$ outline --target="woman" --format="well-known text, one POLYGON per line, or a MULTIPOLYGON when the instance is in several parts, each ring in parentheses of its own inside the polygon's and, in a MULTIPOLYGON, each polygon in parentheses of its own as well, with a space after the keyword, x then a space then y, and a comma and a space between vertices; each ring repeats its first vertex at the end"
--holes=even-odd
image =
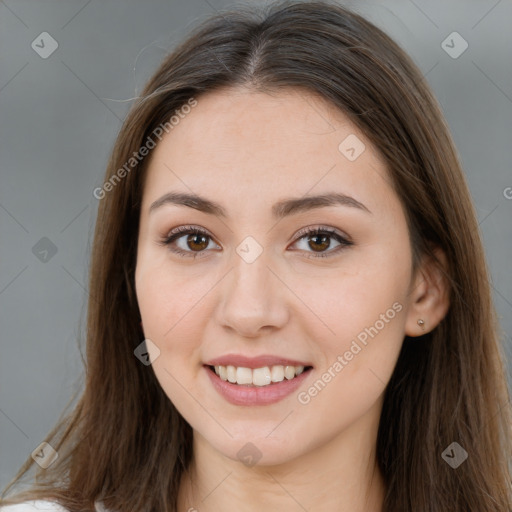
MULTIPOLYGON (((374 511, 510 511, 510 406, 482 242, 464 176, 444 119, 419 70, 396 44, 374 25, 342 7, 318 2, 276 4, 263 16, 244 12, 223 13, 207 21, 163 62, 124 121, 102 185, 94 191, 99 207, 91 264, 86 387, 77 407, 46 438, 60 456, 40 473, 32 490, 1 501, 6 512, 34 510, 191 511, 245 510, 374 511)), ((34 462, 31 457, 16 476, 18 480, 34 462)))

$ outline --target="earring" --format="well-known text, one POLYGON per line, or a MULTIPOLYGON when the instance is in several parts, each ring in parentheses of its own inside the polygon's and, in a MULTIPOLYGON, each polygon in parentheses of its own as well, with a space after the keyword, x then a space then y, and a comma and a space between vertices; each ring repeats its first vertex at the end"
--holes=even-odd
POLYGON ((417 324, 423 329, 421 330, 425 330, 425 321, 422 319, 418 319, 417 324))

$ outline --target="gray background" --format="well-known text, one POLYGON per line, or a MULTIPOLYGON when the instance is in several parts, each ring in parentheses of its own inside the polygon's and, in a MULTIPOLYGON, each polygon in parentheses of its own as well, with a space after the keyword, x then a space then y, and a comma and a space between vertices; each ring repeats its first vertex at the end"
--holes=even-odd
MULTIPOLYGON (((82 387, 82 367, 79 343, 84 327, 88 257, 98 203, 91 191, 102 184, 105 166, 121 122, 144 83, 168 51, 185 36, 189 29, 213 12, 237 4, 221 0, 189 0, 186 4, 173 0, 84 0, 80 1, 0 0, 0 252, 0 316, 1 328, 0 381, 0 484, 2 488, 54 425, 74 391, 82 387), (43 32, 47 32, 59 43, 56 51, 44 60, 30 45, 43 32), (47 237, 58 251, 54 255, 41 252, 48 244, 47 237)), ((512 278, 510 270, 512 235, 512 182, 512 30, 512 2, 491 0, 426 1, 388 0, 381 2, 343 2, 385 30, 409 52, 426 76, 441 104, 457 145, 477 210, 492 277, 495 302, 505 332, 504 341, 509 366, 512 349, 512 278), (452 58, 440 44, 455 30, 468 42, 468 49, 457 58, 452 58)), ((461 48, 460 41, 453 42, 454 50, 461 48)))

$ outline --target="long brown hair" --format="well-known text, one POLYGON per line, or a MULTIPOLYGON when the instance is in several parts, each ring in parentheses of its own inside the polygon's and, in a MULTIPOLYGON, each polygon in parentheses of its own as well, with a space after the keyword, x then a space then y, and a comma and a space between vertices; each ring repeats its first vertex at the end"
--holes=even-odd
MULTIPOLYGON (((134 283, 137 239, 143 181, 147 158, 126 169, 126 163, 146 142, 148 137, 191 99, 201 102, 201 95, 225 87, 243 86, 267 93, 293 87, 318 94, 349 117, 381 153, 407 217, 415 263, 436 246, 444 251, 448 263, 444 274, 450 285, 450 310, 434 331, 417 338, 405 337, 399 359, 386 391, 377 441, 377 458, 387 489, 383 511, 511 512, 512 508, 510 469, 510 404, 499 328, 495 315, 481 237, 461 165, 440 109, 414 62, 386 34, 365 19, 340 6, 324 2, 281 2, 260 11, 244 8, 215 15, 202 24, 162 62, 123 123, 104 176, 112 185, 102 189, 91 257, 87 324, 86 387, 72 411, 61 419, 45 440, 59 452, 59 459, 45 470, 39 470, 33 488, 1 503, 6 504, 32 499, 56 500, 71 511, 93 510, 95 500, 114 511, 176 512, 180 480, 192 457, 192 430, 162 390, 150 366, 142 365, 133 352, 143 339, 134 283), (454 470, 441 455, 455 441, 468 452, 468 458, 454 470)), ((3 494, 19 481, 34 462, 30 456, 3 494)))

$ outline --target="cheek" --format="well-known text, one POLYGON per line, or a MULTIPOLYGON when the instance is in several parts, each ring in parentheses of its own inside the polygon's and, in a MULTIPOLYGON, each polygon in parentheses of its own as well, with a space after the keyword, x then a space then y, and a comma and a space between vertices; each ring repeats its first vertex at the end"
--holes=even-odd
POLYGON ((317 351, 321 347, 323 354, 321 366, 316 369, 315 378, 299 391, 297 399, 301 419, 308 424, 311 430, 334 434, 347 427, 372 409, 382 395, 393 372, 403 342, 405 309, 400 301, 393 301, 393 293, 373 297, 373 301, 369 302, 359 295, 351 302, 349 308, 344 308, 344 301, 330 311, 330 322, 336 332, 335 336, 315 340, 317 351))
POLYGON ((165 345, 173 338, 184 336, 190 339, 186 331, 199 325, 204 313, 198 314, 201 309, 202 299, 206 292, 213 284, 208 284, 210 280, 207 276, 199 277, 169 269, 167 262, 154 261, 150 264, 140 263, 136 272, 136 282, 137 298, 144 326, 144 332, 149 337, 153 337, 165 345))
POLYGON ((179 410, 186 410, 194 405, 190 401, 190 394, 185 390, 191 390, 194 377, 192 370, 194 363, 198 362, 196 370, 200 371, 199 356, 199 342, 202 338, 199 333, 204 329, 201 323, 204 314, 200 310, 200 298, 204 293, 204 287, 197 283, 165 268, 164 264, 153 264, 145 265, 141 260, 136 271, 136 282, 137 298, 142 319, 145 337, 150 340, 158 347, 159 355, 152 363, 151 368, 164 392, 179 410))
POLYGON ((193 406, 188 391, 195 390, 197 375, 203 370, 201 360, 201 344, 211 313, 206 295, 218 280, 208 274, 196 275, 197 271, 187 272, 170 269, 168 262, 153 258, 148 265, 141 259, 136 271, 136 281, 137 297, 143 323, 145 337, 151 340, 159 349, 159 356, 152 364, 152 368, 163 390, 180 411, 193 406))
POLYGON ((387 382, 393 370, 404 339, 405 309, 402 303, 391 296, 387 299, 382 297, 372 303, 365 301, 352 303, 350 308, 344 308, 341 303, 336 311, 332 311, 328 322, 336 334, 322 340, 316 339, 317 351, 321 342, 323 355, 320 373, 329 372, 322 380, 329 382, 333 379, 333 375, 344 375, 342 379, 337 379, 338 384, 343 379, 347 388, 357 388, 361 386, 366 386, 365 382, 369 377, 378 386, 387 382))
MULTIPOLYGON (((392 266, 386 261, 372 261, 367 258, 360 258, 350 269, 348 265, 345 270, 337 275, 332 275, 327 279, 317 281, 317 287, 310 286, 306 289, 302 288, 301 295, 306 296, 314 309, 330 328, 331 332, 336 340, 347 340, 357 336, 360 332, 376 323, 379 330, 387 329, 392 324, 400 324, 401 318, 398 310, 405 309, 405 301, 408 288, 408 273, 402 269, 407 267, 407 263, 398 261, 392 266)), ((295 290, 301 289, 301 284, 297 283, 295 290)))
MULTIPOLYGON (((324 377, 326 381, 335 381, 344 388, 339 391, 349 393, 343 398, 350 401, 352 392, 358 393, 366 388, 370 394, 381 391, 390 378, 403 342, 405 331, 406 295, 409 281, 407 253, 399 258, 391 252, 375 251, 373 255, 358 258, 354 263, 352 272, 348 271, 328 283, 321 294, 317 290, 314 308, 321 312, 321 317, 330 328, 331 334, 316 339, 317 350, 322 345, 323 358, 321 372, 330 370, 331 374, 324 377)), ((337 388, 335 383, 330 389, 337 388)))

